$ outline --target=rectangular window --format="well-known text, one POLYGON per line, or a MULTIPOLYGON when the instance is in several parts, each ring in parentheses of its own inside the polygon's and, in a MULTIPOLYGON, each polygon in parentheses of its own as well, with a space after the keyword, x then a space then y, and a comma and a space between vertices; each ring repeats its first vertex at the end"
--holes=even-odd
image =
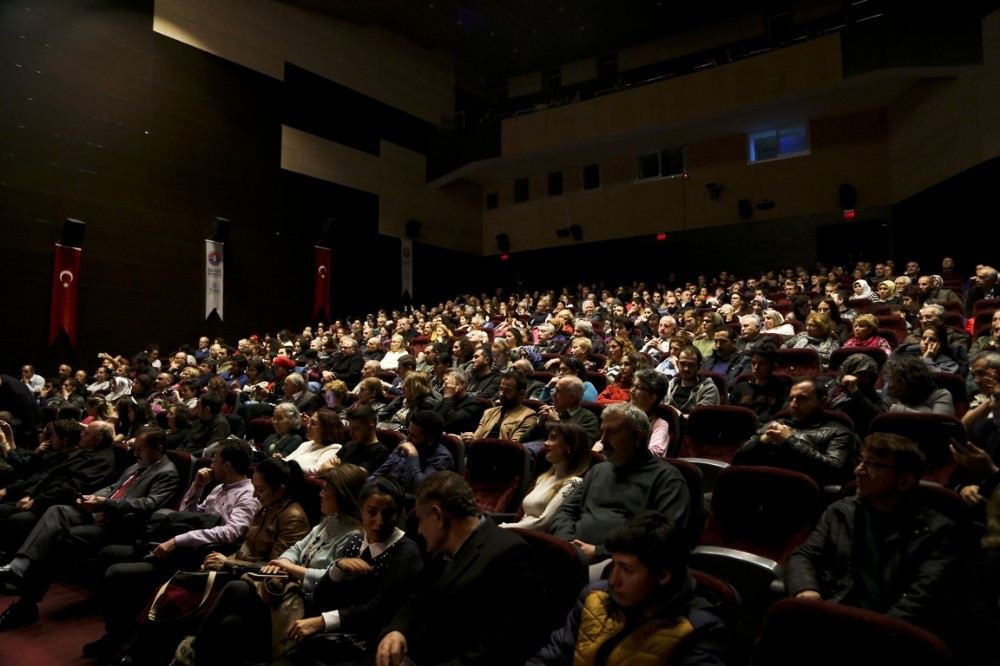
POLYGON ((600 173, 598 164, 592 164, 583 167, 583 190, 590 190, 600 188, 600 173))
POLYGON ((530 193, 529 178, 520 178, 515 180, 514 185, 514 202, 519 203, 528 201, 530 198, 530 193))
POLYGON ((752 133, 748 137, 749 162, 753 163, 781 158, 808 154, 810 150, 809 139, 806 124, 801 124, 752 133))
POLYGON ((552 172, 548 174, 548 196, 557 196, 562 194, 564 190, 563 185, 563 173, 560 171, 556 172, 552 172))
POLYGON ((684 156, 683 147, 673 147, 656 152, 638 156, 638 180, 683 175, 685 171, 684 166, 684 156))

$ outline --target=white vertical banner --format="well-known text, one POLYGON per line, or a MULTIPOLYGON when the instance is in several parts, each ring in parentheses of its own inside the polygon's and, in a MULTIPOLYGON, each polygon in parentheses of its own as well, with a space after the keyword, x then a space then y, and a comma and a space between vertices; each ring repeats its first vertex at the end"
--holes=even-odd
POLYGON ((223 295, 224 267, 224 243, 210 240, 206 240, 205 253, 205 314, 206 320, 215 309, 221 321, 223 317, 223 295))
POLYGON ((408 295, 411 299, 413 295, 412 272, 412 242, 408 237, 401 239, 401 294, 405 299, 408 295))

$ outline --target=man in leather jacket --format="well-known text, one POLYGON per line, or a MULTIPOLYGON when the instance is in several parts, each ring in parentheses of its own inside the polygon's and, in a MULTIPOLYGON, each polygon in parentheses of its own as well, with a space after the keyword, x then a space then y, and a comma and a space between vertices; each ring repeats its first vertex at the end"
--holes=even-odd
POLYGON ((823 411, 827 396, 824 388, 812 379, 798 381, 791 389, 787 403, 790 416, 769 422, 739 448, 733 459, 733 464, 762 465, 786 468, 809 475, 821 485, 839 483, 848 478, 857 447, 858 438, 847 426, 826 416, 823 411))

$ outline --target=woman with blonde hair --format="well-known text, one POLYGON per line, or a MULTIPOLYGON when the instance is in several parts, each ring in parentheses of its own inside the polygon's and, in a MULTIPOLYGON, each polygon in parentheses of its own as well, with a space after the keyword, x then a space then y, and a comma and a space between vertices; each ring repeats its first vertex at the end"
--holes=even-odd
POLYGON ((834 332, 833 325, 828 315, 816 312, 807 315, 805 322, 805 330, 793 336, 783 344, 783 348, 796 349, 807 348, 816 350, 820 359, 821 368, 825 370, 829 364, 830 357, 833 350, 840 348, 840 343, 834 332))
POLYGON ((390 347, 383 357, 380 362, 380 366, 383 370, 396 371, 399 358, 409 353, 406 348, 404 337, 400 334, 394 334, 391 339, 390 343, 390 347))
POLYGON ((857 316, 853 321, 853 335, 844 342, 843 348, 872 348, 879 349, 885 352, 887 356, 893 352, 888 340, 878 334, 878 321, 874 315, 865 313, 857 316))

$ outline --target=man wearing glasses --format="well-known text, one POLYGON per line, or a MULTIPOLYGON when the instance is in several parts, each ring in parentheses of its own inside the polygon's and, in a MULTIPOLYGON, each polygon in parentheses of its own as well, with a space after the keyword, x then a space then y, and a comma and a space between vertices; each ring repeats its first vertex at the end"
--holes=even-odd
POLYGON ((944 596, 953 582, 951 578, 959 549, 955 523, 922 504, 916 490, 925 466, 925 457, 916 444, 907 438, 887 433, 873 433, 864 440, 860 461, 854 471, 857 484, 857 495, 834 502, 823 514, 816 529, 789 558, 786 575, 788 594, 801 598, 828 601, 872 610, 927 627, 936 625, 941 617, 944 596))

